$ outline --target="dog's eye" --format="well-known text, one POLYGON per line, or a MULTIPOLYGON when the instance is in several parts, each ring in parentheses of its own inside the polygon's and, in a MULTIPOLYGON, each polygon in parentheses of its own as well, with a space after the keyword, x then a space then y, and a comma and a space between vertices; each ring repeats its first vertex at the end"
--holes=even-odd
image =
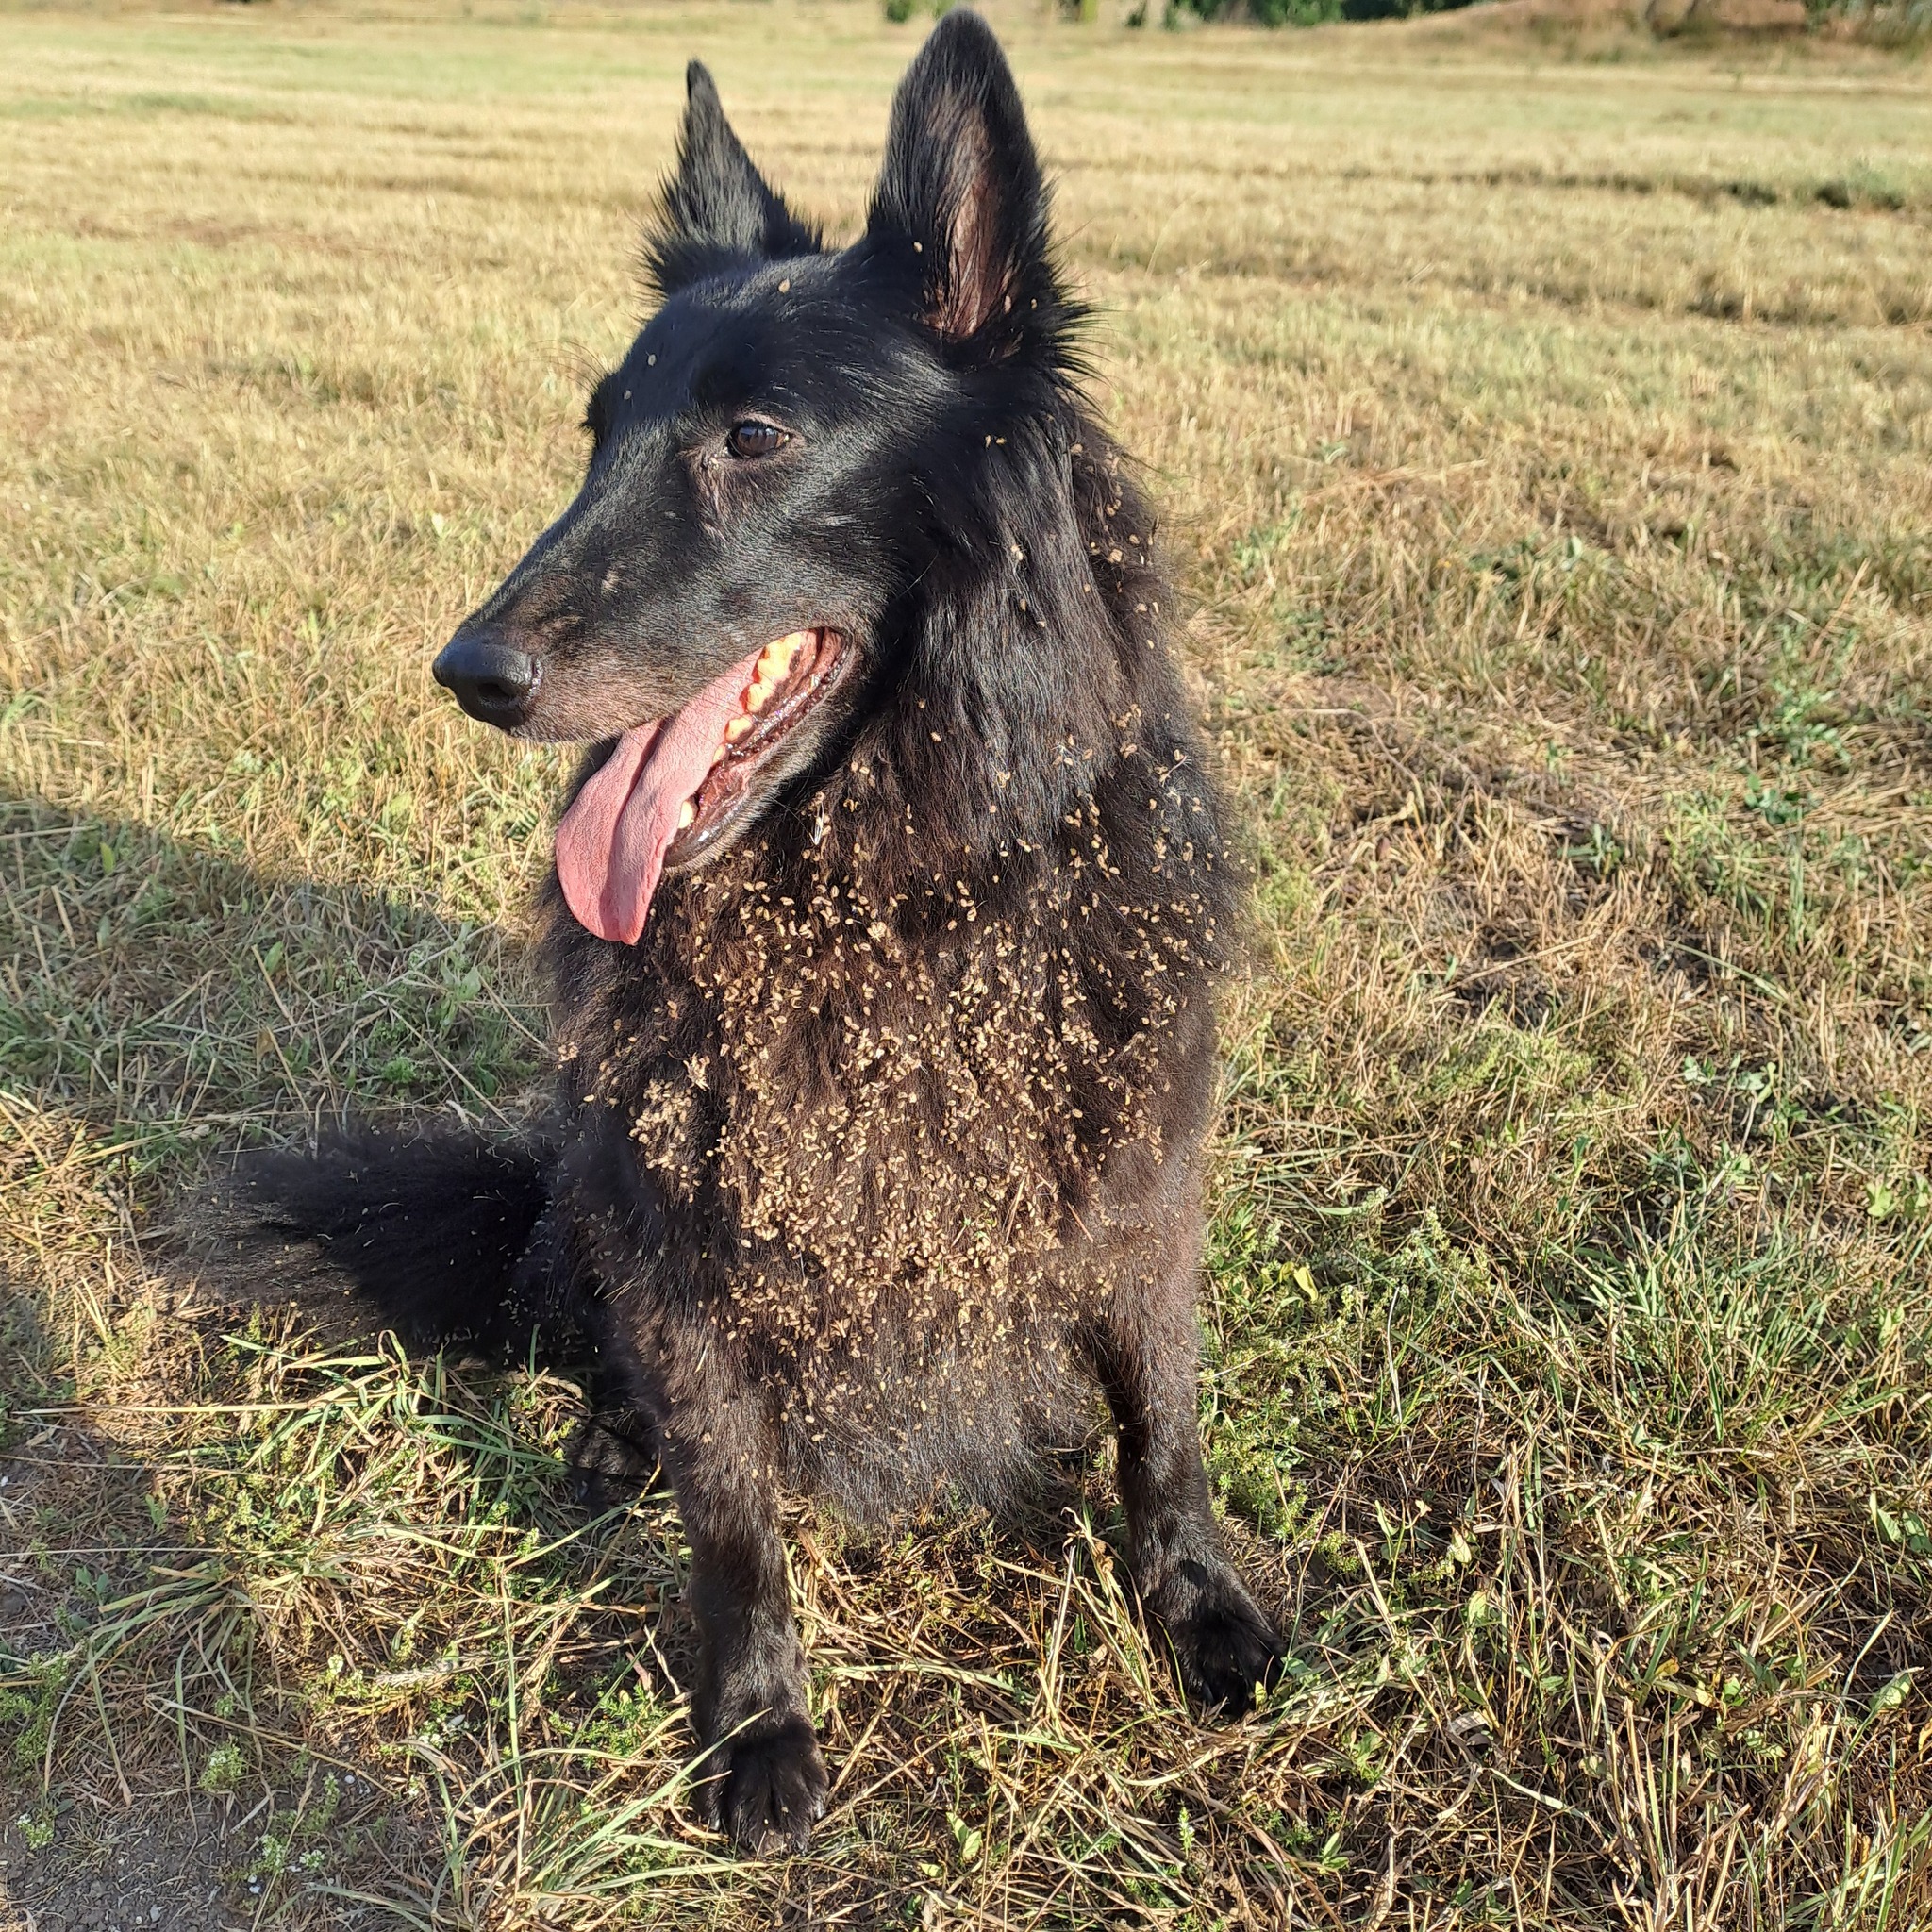
POLYGON ((772 455, 784 446, 791 439, 787 432, 772 425, 752 419, 736 424, 728 433, 727 443, 732 456, 743 459, 753 459, 772 455))

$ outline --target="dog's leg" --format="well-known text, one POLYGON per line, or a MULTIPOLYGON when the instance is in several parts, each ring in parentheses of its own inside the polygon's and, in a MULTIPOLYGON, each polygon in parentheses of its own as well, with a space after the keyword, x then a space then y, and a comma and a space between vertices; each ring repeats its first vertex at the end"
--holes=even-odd
POLYGON ((1143 1604, 1168 1634, 1186 1690, 1208 1707, 1238 1712, 1251 1705, 1256 1689, 1271 1680, 1282 1657, 1280 1640, 1233 1568, 1215 1521, 1197 1433, 1198 1350, 1192 1306, 1193 1270, 1191 1264, 1165 1291, 1117 1305, 1094 1333, 1091 1353, 1118 1430, 1120 1478, 1127 1524, 1129 1562, 1143 1604))
POLYGON ((691 1597, 702 1646, 694 1716, 701 1744, 710 1752, 700 1771, 706 1806, 718 1825, 751 1849, 802 1848, 824 1804, 828 1781, 806 1704, 802 1645, 791 1612, 785 1555, 775 1522, 776 1467, 771 1434, 746 1393, 676 1406, 663 1435, 666 1458, 691 1554, 691 1597))
MULTIPOLYGON (((512 1307, 541 1312, 557 1327, 567 1326, 592 1362, 583 1387, 588 1411, 574 1435, 565 1456, 579 1504, 593 1517, 628 1507, 653 1484, 662 1461, 655 1424, 640 1395, 638 1365, 612 1328, 606 1280, 595 1264, 573 1253, 570 1210, 553 1202, 538 1220, 511 1281, 512 1307)), ((575 1151, 570 1181, 582 1185, 583 1155, 575 1151)))
POLYGON ((776 1524, 778 1449, 727 1327, 692 1309, 687 1284, 674 1294, 650 1274, 634 1274, 638 1257, 666 1256, 673 1240, 654 1181, 640 1171, 623 1136, 591 1131, 570 1145, 560 1163, 567 1205, 558 1231, 558 1262, 580 1287, 574 1299, 598 1364, 598 1407, 623 1427, 592 1426, 583 1473, 594 1493, 613 1472, 627 1477, 654 1456, 672 1484, 691 1557, 691 1598, 701 1643, 693 1718, 705 1758, 699 1770, 699 1799, 716 1824, 748 1847, 802 1846, 824 1807, 828 1782, 807 1708, 802 1648, 790 1608, 786 1560, 776 1524), (597 1452, 608 1446, 616 1473, 597 1452))

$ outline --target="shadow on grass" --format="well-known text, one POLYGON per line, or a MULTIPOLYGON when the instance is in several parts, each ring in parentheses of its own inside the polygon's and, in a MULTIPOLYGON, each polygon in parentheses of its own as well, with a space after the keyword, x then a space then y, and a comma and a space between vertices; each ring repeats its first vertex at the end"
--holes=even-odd
POLYGON ((139 1145, 144 1161, 182 1150, 181 1141, 229 1141, 335 1111, 451 1103, 488 1115, 536 1069, 542 1048, 539 994, 515 943, 492 926, 444 918, 424 906, 349 884, 270 877, 226 855, 183 845, 152 828, 62 811, 38 801, 0 797, 0 859, 13 970, 0 1001, 0 1087, 37 1108, 61 1113, 139 1145))
MULTIPOLYGON (((328 1830, 354 1856, 435 1845, 435 1823, 360 1752, 331 1752, 267 1663, 243 1557, 198 1507, 187 1418, 209 1410, 209 1388, 192 1386, 199 1337, 155 1318, 136 1271, 33 1274, 10 1268, 0 1275, 0 1904, 17 1904, 42 1927, 151 1924, 212 1932, 266 1908, 263 1924, 300 1924, 298 1889, 281 1868, 314 1852, 328 1830)), ((377 1922, 359 1908, 330 1923, 357 1927, 377 1922)))

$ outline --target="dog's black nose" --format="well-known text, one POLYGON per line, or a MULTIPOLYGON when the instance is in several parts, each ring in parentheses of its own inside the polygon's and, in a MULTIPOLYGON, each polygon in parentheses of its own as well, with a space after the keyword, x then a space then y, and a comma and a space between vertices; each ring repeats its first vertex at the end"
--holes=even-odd
POLYGON ((522 723, 538 681, 538 662, 525 653, 480 635, 460 632, 441 651, 432 666, 435 679, 452 691, 466 713, 486 723, 508 730, 522 723))

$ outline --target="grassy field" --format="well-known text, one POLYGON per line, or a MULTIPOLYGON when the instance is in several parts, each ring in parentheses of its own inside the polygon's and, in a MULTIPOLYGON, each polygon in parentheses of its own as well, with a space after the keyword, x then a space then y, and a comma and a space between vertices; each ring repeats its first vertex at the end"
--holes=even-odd
POLYGON ((841 233, 857 225, 893 81, 918 38, 858 2, 412 14, 313 7, 0 15, 0 1926, 790 1926, 1865 1928, 1932 1925, 1932 75, 1871 53, 1514 40, 1466 23, 1293 35, 1129 33, 1001 13, 1059 191, 1070 260, 1097 304, 1105 398, 1165 504, 1199 691, 1240 798, 1256 877, 1253 970, 1228 1007, 1203 1420, 1243 1557, 1292 1637, 1288 1678, 1238 1727, 1197 1727, 1124 1593, 1105 1467, 1070 1464, 1058 1515, 921 1524, 884 1542, 797 1517, 795 1588, 836 1795, 808 1857, 741 1862, 693 1824, 681 1783, 690 1634, 675 1520, 658 1505, 586 1528, 561 1481, 576 1391, 558 1377, 407 1360, 376 1336, 205 1307, 155 1267, 169 1198, 237 1146, 357 1108, 515 1114, 541 1068, 541 1012, 520 943, 560 765, 470 725, 428 683, 427 656, 573 488, 579 391, 635 325, 635 231, 667 158, 686 57, 708 57, 753 152, 841 233))

